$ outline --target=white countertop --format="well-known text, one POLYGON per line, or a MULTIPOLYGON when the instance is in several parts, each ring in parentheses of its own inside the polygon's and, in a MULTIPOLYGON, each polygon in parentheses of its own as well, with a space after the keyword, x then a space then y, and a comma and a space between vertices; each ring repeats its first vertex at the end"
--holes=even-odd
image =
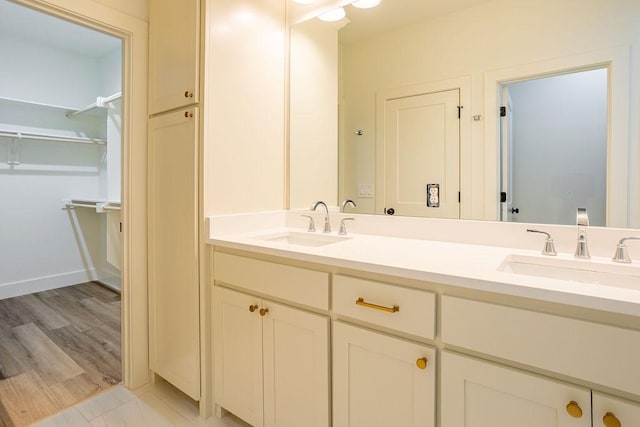
MULTIPOLYGON (((640 265, 633 264, 623 267, 633 272, 632 283, 638 277, 637 286, 623 287, 546 278, 506 272, 498 270, 505 259, 512 254, 538 258, 544 263, 546 257, 536 251, 493 246, 360 234, 350 234, 347 240, 316 247, 289 244, 284 242, 261 240, 260 236, 291 231, 302 232, 299 228, 276 227, 230 234, 209 232, 208 243, 218 246, 331 266, 340 267, 446 285, 536 299, 636 316, 640 316, 640 265)), ((615 265, 610 258, 594 257, 590 260, 576 261, 572 255, 560 253, 554 259, 572 262, 615 265)))

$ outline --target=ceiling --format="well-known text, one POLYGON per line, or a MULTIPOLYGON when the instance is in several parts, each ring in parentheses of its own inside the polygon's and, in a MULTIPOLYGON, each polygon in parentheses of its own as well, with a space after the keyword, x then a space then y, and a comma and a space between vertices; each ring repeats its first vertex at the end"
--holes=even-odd
POLYGON ((349 5, 345 6, 347 18, 350 22, 340 30, 340 39, 342 43, 349 43, 387 31, 430 19, 487 2, 489 0, 382 0, 378 6, 370 9, 359 9, 349 5))
POLYGON ((33 42, 42 44, 85 56, 98 58, 121 46, 121 39, 34 10, 7 0, 0 0, 0 34, 9 35, 33 42))

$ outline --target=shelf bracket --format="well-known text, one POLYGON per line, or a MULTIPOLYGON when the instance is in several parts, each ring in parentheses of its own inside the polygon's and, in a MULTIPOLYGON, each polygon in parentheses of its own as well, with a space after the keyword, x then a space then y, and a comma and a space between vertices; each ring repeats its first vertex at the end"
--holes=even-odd
POLYGON ((22 136, 21 133, 18 133, 16 138, 13 138, 11 145, 9 147, 9 151, 7 161, 7 165, 20 165, 20 144, 22 136))

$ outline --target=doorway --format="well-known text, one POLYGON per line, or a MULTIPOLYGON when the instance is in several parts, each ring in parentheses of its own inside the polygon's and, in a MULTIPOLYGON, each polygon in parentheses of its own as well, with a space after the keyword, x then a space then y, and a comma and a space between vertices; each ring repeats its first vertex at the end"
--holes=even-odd
POLYGON ((3 267, 0 273, 0 360, 0 425, 26 425, 122 381, 121 346, 121 304, 120 300, 122 255, 121 218, 122 78, 123 43, 121 39, 36 11, 6 0, 0 0, 0 48, 4 58, 0 82, 0 191, 8 204, 1 209, 3 267))
POLYGON ((608 106, 608 68, 595 69, 501 84, 502 97, 500 127, 501 199, 501 217, 502 221, 575 225, 577 208, 587 208, 591 225, 602 226, 606 225, 607 180, 608 106))

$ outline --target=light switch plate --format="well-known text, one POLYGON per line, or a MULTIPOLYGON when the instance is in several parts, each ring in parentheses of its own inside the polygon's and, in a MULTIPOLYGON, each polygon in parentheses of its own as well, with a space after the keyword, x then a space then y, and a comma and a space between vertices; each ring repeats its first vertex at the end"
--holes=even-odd
POLYGON ((373 198, 374 196, 374 185, 372 184, 358 184, 357 193, 359 198, 373 198))

